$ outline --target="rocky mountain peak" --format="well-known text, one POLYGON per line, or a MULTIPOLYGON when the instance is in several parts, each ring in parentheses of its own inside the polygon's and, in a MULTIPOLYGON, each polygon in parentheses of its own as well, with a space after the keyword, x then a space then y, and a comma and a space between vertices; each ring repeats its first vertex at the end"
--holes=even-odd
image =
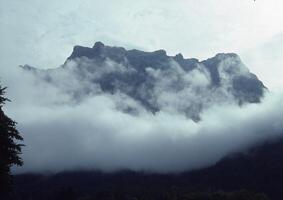
MULTIPOLYGON (((252 103, 258 103, 263 96, 265 88, 263 84, 254 74, 250 73, 248 69, 242 62, 239 56, 233 53, 220 53, 213 57, 203 61, 194 58, 186 59, 181 53, 174 56, 168 56, 165 50, 159 50, 151 52, 147 52, 134 49, 129 51, 122 47, 114 47, 105 45, 101 42, 96 42, 93 48, 79 46, 75 46, 72 53, 63 66, 53 70, 38 70, 38 75, 48 82, 62 88, 63 93, 67 91, 78 101, 96 93, 93 88, 98 88, 102 91, 111 94, 121 93, 135 101, 135 105, 128 107, 130 105, 121 106, 121 109, 125 111, 137 112, 139 105, 145 109, 154 113, 161 110, 171 112, 177 111, 183 113, 188 117, 199 121, 202 110, 214 104, 229 103, 233 102, 237 104, 252 103), (65 76, 62 74, 67 74, 77 84, 70 88, 66 88, 66 85, 60 78, 65 76), (178 102, 175 102, 173 96, 178 98, 178 102)), ((24 67, 25 70, 31 71, 29 67, 24 67)))

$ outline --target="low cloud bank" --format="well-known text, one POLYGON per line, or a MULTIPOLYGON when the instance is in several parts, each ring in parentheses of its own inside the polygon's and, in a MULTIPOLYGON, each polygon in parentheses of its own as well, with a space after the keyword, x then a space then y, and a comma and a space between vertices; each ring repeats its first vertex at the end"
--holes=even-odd
MULTIPOLYGON (((113 171, 121 169, 146 170, 163 173, 170 172, 177 172, 209 166, 230 153, 243 150, 251 145, 264 140, 279 137, 283 132, 282 116, 283 100, 283 94, 267 92, 261 103, 255 104, 247 104, 240 106, 233 101, 216 102, 205 108, 200 115, 201 121, 195 122, 177 109, 162 109, 155 113, 149 111, 133 98, 120 92, 116 92, 112 94, 103 92, 97 88, 92 89, 93 93, 85 98, 75 102, 71 98, 70 93, 62 92, 62 88, 55 85, 49 84, 20 69, 7 69, 3 77, 3 84, 9 86, 7 96, 14 101, 6 105, 5 110, 9 116, 18 122, 18 127, 24 138, 23 159, 25 163, 23 167, 14 169, 15 173, 32 172, 54 172, 79 169, 97 169, 107 171, 113 171), (134 107, 137 112, 133 113, 124 111, 121 106, 134 107)), ((66 74, 59 79, 66 83, 71 83, 79 87, 84 83, 72 79, 72 74, 66 74)), ((170 95, 172 105, 181 105, 185 101, 173 92, 170 95)), ((192 76, 199 81, 199 85, 206 85, 206 79, 195 72, 192 76)), ((159 72, 149 70, 155 76, 159 72)), ((190 101, 188 94, 185 100, 190 101)), ((164 84, 161 79, 158 83, 164 84)), ((67 84, 66 89, 71 86, 67 84)))

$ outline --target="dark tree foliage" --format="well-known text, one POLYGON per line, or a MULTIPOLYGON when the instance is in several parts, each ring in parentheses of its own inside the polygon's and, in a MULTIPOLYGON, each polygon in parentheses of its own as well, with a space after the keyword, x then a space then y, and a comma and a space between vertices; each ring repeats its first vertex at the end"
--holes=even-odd
POLYGON ((22 166, 23 162, 19 155, 21 154, 21 147, 24 145, 16 143, 17 140, 21 141, 24 139, 20 135, 16 128, 16 122, 9 118, 4 112, 2 108, 6 101, 10 101, 4 97, 5 91, 6 88, 0 87, 0 197, 8 195, 11 191, 12 187, 13 179, 10 169, 14 165, 22 166))

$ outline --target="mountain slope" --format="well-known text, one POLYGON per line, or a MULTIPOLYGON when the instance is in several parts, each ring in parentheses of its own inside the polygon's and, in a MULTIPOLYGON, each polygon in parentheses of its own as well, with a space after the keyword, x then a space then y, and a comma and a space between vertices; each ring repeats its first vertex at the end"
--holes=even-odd
POLYGON ((224 198, 224 194, 228 193, 231 199, 256 199, 258 200, 265 199, 263 195, 251 195, 258 193, 264 193, 273 200, 282 199, 283 165, 283 138, 266 142, 255 146, 243 153, 230 155, 218 162, 213 166, 195 171, 176 174, 159 174, 140 172, 126 171, 122 171, 114 173, 104 173, 96 171, 77 171, 46 175, 32 174, 24 174, 16 176, 17 197, 24 196, 28 197, 33 196, 42 199, 54 199, 49 196, 58 194, 71 195, 75 199, 86 196, 90 199, 124 199, 136 197, 138 199, 162 199, 166 200, 173 199, 211 199, 204 196, 215 193, 218 194, 214 199, 229 199, 228 197, 224 198), (199 194, 204 197, 202 198, 195 194, 199 194), (244 191, 238 193, 233 191, 244 191))
POLYGON ((113 47, 107 46, 100 42, 98 42, 91 48, 79 46, 75 46, 72 53, 63 65, 57 69, 41 70, 25 65, 23 69, 34 73, 43 80, 55 85, 63 91, 72 96, 73 100, 78 102, 84 99, 88 96, 95 95, 105 92, 111 94, 119 94, 131 99, 132 103, 120 103, 118 106, 121 111, 134 114, 138 114, 142 108, 154 113, 159 111, 174 112, 182 113, 188 117, 196 121, 200 120, 200 115, 203 110, 215 104, 232 103, 241 105, 245 103, 258 103, 263 96, 265 88, 262 82, 253 74, 249 71, 241 61, 238 55, 234 54, 218 54, 214 57, 200 62, 196 59, 186 59, 180 54, 173 56, 168 56, 164 50, 160 50, 152 52, 147 52, 136 50, 127 50, 121 47, 113 47), (69 78, 68 83, 62 81, 62 77, 69 78))

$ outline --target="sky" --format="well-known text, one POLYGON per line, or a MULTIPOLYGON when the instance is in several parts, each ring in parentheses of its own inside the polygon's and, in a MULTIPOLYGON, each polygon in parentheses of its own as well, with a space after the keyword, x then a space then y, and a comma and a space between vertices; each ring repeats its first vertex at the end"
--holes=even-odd
MULTIPOLYGON (((177 0, 173 1, 159 0, 111 0, 107 1, 95 0, 42 1, 38 0, 0 0, 0 70, 1 84, 8 86, 7 96, 13 101, 5 105, 5 111, 10 117, 18 122, 18 128, 25 138, 23 151, 24 167, 15 170, 16 172, 45 171, 55 171, 96 168, 108 171, 124 168, 139 170, 151 170, 161 172, 173 172, 203 167, 213 164, 224 156, 267 138, 277 137, 283 133, 282 117, 283 97, 282 61, 283 49, 283 4, 282 0, 200 0, 177 0), (173 106, 185 105, 193 99, 188 96, 195 93, 186 92, 179 97, 166 86, 175 81, 161 75, 157 85, 162 85, 161 89, 157 88, 158 92, 169 92, 164 99, 173 105, 172 110, 163 109, 155 115, 147 111, 129 96, 117 93, 112 95, 94 90, 94 95, 75 105, 65 93, 70 89, 78 89, 90 83, 76 80, 73 73, 66 72, 56 75, 61 82, 63 89, 38 80, 30 74, 18 70, 17 66, 27 64, 41 69, 55 68, 63 64, 75 45, 92 46, 97 40, 109 45, 122 46, 128 49, 138 49, 148 51, 154 51, 158 49, 165 49, 168 55, 182 54, 188 58, 206 59, 220 52, 233 52, 239 54, 243 62, 270 90, 260 104, 251 104, 240 107, 232 100, 220 105, 217 99, 202 113, 200 122, 195 122, 187 118, 173 106), (125 113, 116 108, 123 104, 137 107, 138 116, 125 113)), ((202 73, 186 74, 178 70, 178 66, 171 65, 173 74, 204 80, 194 84, 205 84, 209 82, 202 73)), ((116 70, 115 63, 104 67, 116 70)), ((157 93, 157 97, 163 96, 157 93)))
POLYGON ((19 65, 28 64, 41 68, 55 68, 62 64, 70 54, 74 45, 92 46, 96 41, 101 41, 109 45, 123 46, 128 49, 135 48, 148 51, 153 51, 159 49, 165 49, 170 56, 181 52, 187 58, 195 57, 201 60, 211 57, 220 52, 237 52, 251 71, 258 75, 268 88, 273 89, 281 88, 283 84, 282 74, 283 70, 281 56, 283 52, 283 2, 279 0, 259 0, 255 2, 251 0, 178 0, 174 1, 154 0, 143 0, 139 1, 125 0, 111 0, 107 1, 97 0, 87 0, 77 1, 73 0, 63 1, 52 0, 48 1, 34 0, 0 0, 0 35, 0 52, 2 56, 0 63, 0 68, 15 67, 19 65))

